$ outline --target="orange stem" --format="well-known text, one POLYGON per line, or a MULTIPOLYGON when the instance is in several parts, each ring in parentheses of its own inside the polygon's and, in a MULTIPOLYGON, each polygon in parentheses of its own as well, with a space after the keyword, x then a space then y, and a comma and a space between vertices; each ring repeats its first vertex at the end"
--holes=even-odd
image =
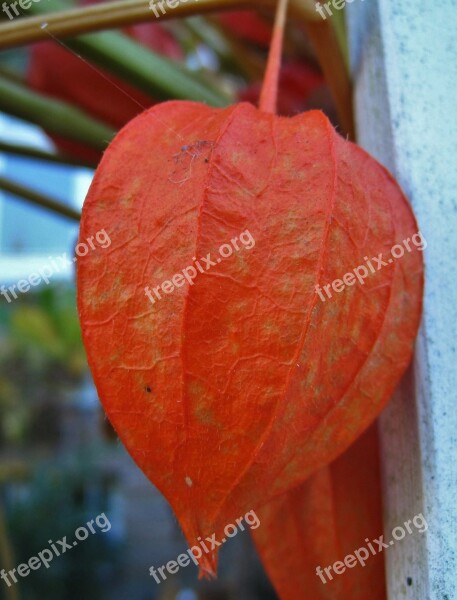
POLYGON ((279 81, 285 24, 287 14, 288 0, 278 0, 272 40, 270 50, 267 67, 262 88, 259 105, 260 110, 271 113, 276 114, 277 110, 277 101, 279 81))

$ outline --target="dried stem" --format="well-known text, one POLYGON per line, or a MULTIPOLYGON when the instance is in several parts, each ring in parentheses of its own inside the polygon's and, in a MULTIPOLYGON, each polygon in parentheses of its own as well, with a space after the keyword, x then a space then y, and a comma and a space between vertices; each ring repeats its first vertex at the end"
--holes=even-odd
MULTIPOLYGON (((85 33, 121 27, 147 21, 158 21, 157 15, 150 9, 147 0, 120 0, 111 2, 56 12, 38 16, 18 19, 0 26, 0 50, 23 45, 42 40, 49 40, 49 35, 61 38, 72 37, 85 33)), ((169 9, 162 15, 157 8, 160 20, 178 18, 209 12, 243 8, 261 7, 272 8, 276 5, 275 0, 241 0, 191 0, 179 4, 173 9, 169 9)), ((314 21, 319 18, 315 10, 315 4, 313 0, 291 0, 295 17, 303 21, 314 21)))

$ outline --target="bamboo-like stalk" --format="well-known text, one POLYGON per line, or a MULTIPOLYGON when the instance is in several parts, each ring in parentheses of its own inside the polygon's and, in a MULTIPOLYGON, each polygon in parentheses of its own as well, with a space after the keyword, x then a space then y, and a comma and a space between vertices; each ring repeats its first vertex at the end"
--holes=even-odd
POLYGON ((16 183, 4 177, 0 177, 0 190, 3 190, 21 199, 51 211, 59 215, 74 221, 79 222, 81 216, 80 212, 56 200, 25 186, 16 183))
MULTIPOLYGON (((112 29, 147 21, 158 21, 156 15, 150 8, 147 0, 116 0, 116 1, 51 13, 44 15, 22 18, 0 25, 0 49, 10 48, 48 39, 53 36, 59 38, 67 38, 90 32, 112 29)), ((178 18, 215 11, 244 8, 265 7, 273 10, 276 4, 276 0, 201 0, 189 0, 185 3, 180 3, 173 9, 168 8, 162 16, 158 9, 160 20, 178 18)), ((315 10, 315 2, 311 0, 291 0, 291 15, 303 21, 317 20, 319 17, 315 10)))

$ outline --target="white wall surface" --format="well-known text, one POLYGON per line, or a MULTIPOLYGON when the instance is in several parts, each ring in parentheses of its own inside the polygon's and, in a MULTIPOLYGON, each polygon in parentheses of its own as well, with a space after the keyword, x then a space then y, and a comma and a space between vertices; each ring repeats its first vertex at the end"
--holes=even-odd
POLYGON ((437 3, 414 0, 354 0, 348 8, 348 32, 350 43, 351 66, 355 83, 355 104, 359 143, 393 172, 412 204, 428 246, 425 252, 426 268, 426 287, 423 322, 418 341, 414 365, 381 420, 386 533, 423 510, 429 528, 424 535, 412 535, 386 551, 390 600, 453 600, 457 597, 457 306, 457 0, 447 0, 437 3))

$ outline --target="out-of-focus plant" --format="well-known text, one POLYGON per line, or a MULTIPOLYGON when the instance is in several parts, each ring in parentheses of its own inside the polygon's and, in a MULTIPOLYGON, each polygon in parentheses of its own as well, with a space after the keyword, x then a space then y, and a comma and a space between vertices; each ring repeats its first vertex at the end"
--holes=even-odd
MULTIPOLYGON (((71 464, 53 461, 52 467, 43 464, 26 483, 17 484, 9 489, 7 496, 7 521, 16 563, 25 563, 45 547, 49 547, 47 541, 51 539, 54 543, 66 536, 69 543, 73 543, 75 530, 104 512, 109 520, 109 494, 111 481, 91 464, 81 461, 71 464)), ((111 530, 103 532, 94 525, 96 532, 53 560, 51 569, 43 567, 33 573, 33 577, 21 578, 18 584, 21 600, 62 600, 103 600, 108 597, 107 583, 114 577, 119 553, 119 542, 111 530)))
POLYGON ((12 312, 10 320, 10 330, 12 349, 15 355, 20 356, 40 371, 51 369, 58 381, 78 381, 83 375, 86 368, 86 360, 81 341, 80 330, 76 310, 73 289, 48 287, 38 293, 32 302, 20 305, 12 312))
POLYGON ((0 439, 5 442, 18 443, 24 440, 31 431, 35 413, 45 406, 51 407, 58 398, 63 388, 72 387, 80 382, 86 372, 86 360, 81 341, 73 290, 67 286, 46 288, 36 293, 17 300, 14 305, 3 305, 0 309, 0 408, 2 415, 0 430, 0 439))

